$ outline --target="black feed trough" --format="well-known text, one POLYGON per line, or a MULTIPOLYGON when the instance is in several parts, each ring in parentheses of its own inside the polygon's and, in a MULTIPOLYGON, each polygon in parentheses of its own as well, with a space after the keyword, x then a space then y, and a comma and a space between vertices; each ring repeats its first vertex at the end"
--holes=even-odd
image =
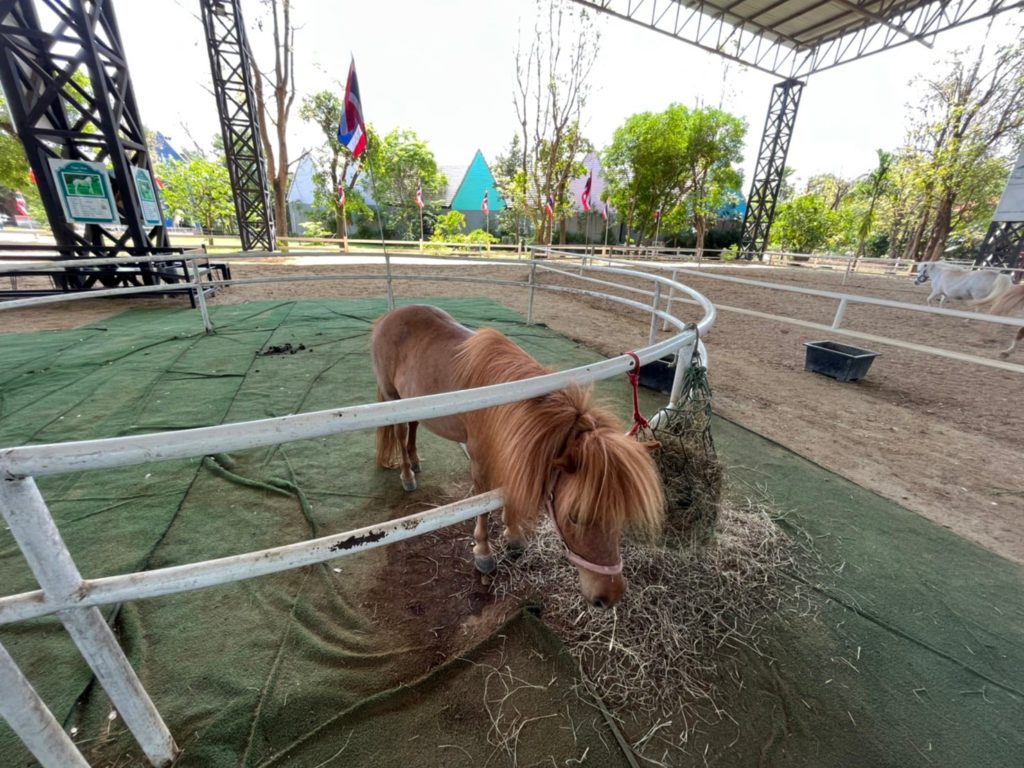
POLYGON ((862 379, 866 375, 877 353, 851 346, 829 341, 805 342, 806 351, 805 370, 828 376, 842 382, 862 379))
POLYGON ((639 384, 646 388, 670 395, 675 373, 675 368, 673 364, 674 356, 669 356, 643 365, 639 370, 639 384))

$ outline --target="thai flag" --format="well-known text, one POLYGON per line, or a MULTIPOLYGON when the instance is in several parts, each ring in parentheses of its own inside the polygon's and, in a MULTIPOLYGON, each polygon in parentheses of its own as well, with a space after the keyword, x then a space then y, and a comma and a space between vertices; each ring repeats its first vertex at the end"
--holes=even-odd
POLYGON ((337 187, 338 195, 338 202, 340 206, 344 207, 346 202, 346 191, 343 183, 337 187))
POLYGON ((485 215, 489 215, 489 190, 487 190, 484 195, 481 208, 485 215))
POLYGON ((422 194, 422 186, 420 185, 417 190, 415 200, 417 205, 421 210, 424 208, 424 204, 422 194))
POLYGON ((609 213, 608 206, 607 202, 604 202, 603 207, 601 213, 603 221, 608 221, 609 213))
POLYGON ((549 194, 546 199, 544 208, 549 218, 554 219, 554 202, 552 197, 549 194))
POLYGON ((584 212, 590 212, 591 208, 591 202, 590 198, 591 194, 592 178, 592 171, 588 176, 584 189, 581 196, 581 204, 584 212))
POLYGON ((345 91, 337 137, 339 142, 351 151, 353 158, 358 158, 366 148, 366 132, 354 62, 354 57, 351 64, 345 91))

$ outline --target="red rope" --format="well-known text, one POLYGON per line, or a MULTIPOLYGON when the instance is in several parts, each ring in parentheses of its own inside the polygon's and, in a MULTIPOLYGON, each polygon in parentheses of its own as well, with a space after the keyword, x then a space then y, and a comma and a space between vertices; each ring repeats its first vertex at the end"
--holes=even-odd
POLYGON ((629 436, 635 436, 641 429, 649 427, 649 423, 642 415, 639 408, 638 390, 639 380, 639 370, 641 366, 639 359, 635 352, 630 351, 626 353, 633 359, 634 368, 626 373, 632 387, 632 391, 634 411, 633 418, 634 422, 632 427, 629 432, 629 436))

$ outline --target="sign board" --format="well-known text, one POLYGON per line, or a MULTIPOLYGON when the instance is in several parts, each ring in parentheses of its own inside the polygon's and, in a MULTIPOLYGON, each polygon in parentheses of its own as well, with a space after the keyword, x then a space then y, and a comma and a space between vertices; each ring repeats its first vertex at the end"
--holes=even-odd
POLYGON ((1004 191, 992 220, 994 222, 1024 222, 1024 152, 1023 150, 1016 160, 1004 191))
POLYGON ((149 171, 143 168, 132 166, 133 177, 141 207, 140 213, 144 224, 152 226, 161 225, 163 221, 159 200, 153 178, 149 171))
POLYGON ((119 224, 120 220, 107 169, 102 163, 50 159, 49 163, 66 219, 70 222, 89 224, 119 224))

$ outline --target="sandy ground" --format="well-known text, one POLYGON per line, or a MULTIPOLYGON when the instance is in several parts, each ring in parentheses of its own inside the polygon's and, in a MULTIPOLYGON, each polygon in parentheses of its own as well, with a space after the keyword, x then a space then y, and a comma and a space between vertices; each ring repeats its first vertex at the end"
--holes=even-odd
MULTIPOLYGON (((707 340, 717 412, 1005 557, 1024 563, 1024 421, 1020 414, 1024 380, 1020 374, 885 346, 864 381, 843 384, 803 370, 805 341, 821 340, 821 332, 723 311, 707 340)), ((1014 331, 977 321, 937 317, 875 307, 851 307, 843 327, 995 359, 1014 331)), ((607 354, 618 354, 646 343, 648 321, 639 314, 602 300, 539 292, 535 305, 536 319, 607 354)), ((485 295, 525 314, 527 266, 493 267, 396 265, 395 295, 399 297, 485 295), (497 277, 516 285, 485 285, 472 280, 497 277), (412 275, 438 278, 427 282, 400 279, 412 275)), ((688 272, 683 280, 719 304, 829 324, 837 304, 831 300, 719 282, 688 272)), ((821 269, 718 269, 714 272, 922 304, 929 289, 915 286, 906 278, 852 275, 844 289, 841 274, 821 269)), ((181 306, 181 297, 85 301, 1 313, 0 331, 13 332, 69 328, 86 324, 134 306, 181 306)), ((238 286, 219 292, 212 305, 271 299, 384 296, 383 280, 298 281, 238 286)), ((264 262, 233 266, 234 278, 382 274, 381 266, 300 266, 264 262)), ((877 346, 832 336, 835 340, 864 347, 877 346)), ((568 284, 568 278, 546 278, 547 283, 568 284)), ((1024 348, 1011 360, 1024 364, 1024 348)), ((686 307, 681 314, 693 315, 697 309, 686 307)))

